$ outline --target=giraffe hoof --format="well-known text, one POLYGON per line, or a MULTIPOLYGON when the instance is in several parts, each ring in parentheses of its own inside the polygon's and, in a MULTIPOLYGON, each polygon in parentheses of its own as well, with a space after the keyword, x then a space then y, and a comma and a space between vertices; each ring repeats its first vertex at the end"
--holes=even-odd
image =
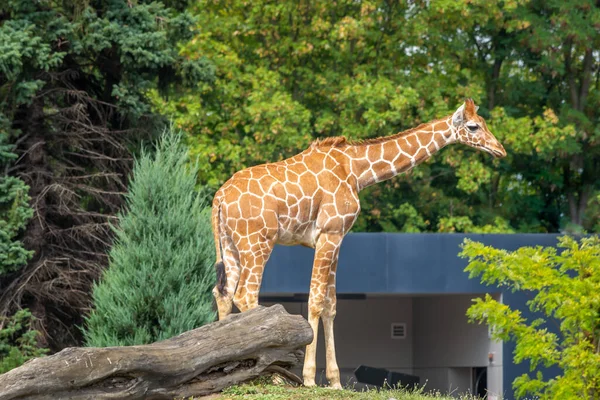
POLYGON ((303 385, 306 387, 312 387, 316 386, 314 379, 304 379, 304 381, 303 385))
POLYGON ((338 382, 334 383, 330 383, 328 387, 329 389, 336 390, 341 390, 343 389, 342 385, 338 382))

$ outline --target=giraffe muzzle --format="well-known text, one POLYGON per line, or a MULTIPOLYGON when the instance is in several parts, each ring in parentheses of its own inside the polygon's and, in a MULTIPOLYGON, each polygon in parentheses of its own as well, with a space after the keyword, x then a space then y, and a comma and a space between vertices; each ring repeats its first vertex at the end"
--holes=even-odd
POLYGON ((494 157, 497 158, 503 158, 507 155, 506 151, 501 143, 494 137, 490 140, 486 141, 485 145, 481 146, 482 150, 486 151, 494 157))
POLYGON ((502 158, 506 157, 507 154, 506 151, 502 145, 498 142, 496 146, 494 146, 490 149, 492 154, 495 158, 502 158))

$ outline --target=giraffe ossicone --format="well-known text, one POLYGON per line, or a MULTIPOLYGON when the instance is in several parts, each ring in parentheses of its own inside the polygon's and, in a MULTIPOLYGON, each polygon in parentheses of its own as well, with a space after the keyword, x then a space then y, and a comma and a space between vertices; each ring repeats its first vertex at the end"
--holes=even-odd
POLYGON ((336 313, 336 274, 339 251, 343 238, 350 230, 360 212, 359 193, 362 189, 410 170, 449 144, 462 143, 499 157, 507 155, 504 148, 488 129, 484 119, 477 115, 477 108, 470 98, 451 115, 391 136, 354 142, 338 137, 314 141, 308 149, 286 160, 252 167, 236 172, 216 193, 213 201, 212 219, 217 255, 216 267, 218 280, 213 292, 216 300, 220 320, 230 314, 233 303, 242 312, 257 306, 263 270, 275 244, 308 246, 315 249, 308 304, 308 320, 314 332, 313 342, 307 346, 303 371, 305 385, 315 385, 317 332, 319 319, 323 321, 326 355, 326 375, 331 387, 341 388, 335 352, 333 323, 336 313))

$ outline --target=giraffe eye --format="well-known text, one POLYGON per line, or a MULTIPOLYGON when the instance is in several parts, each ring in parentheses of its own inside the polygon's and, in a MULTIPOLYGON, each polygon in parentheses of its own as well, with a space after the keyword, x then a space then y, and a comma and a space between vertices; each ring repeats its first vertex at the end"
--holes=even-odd
POLYGON ((468 124, 466 125, 469 130, 469 131, 474 132, 478 130, 479 128, 480 127, 476 124, 468 124))

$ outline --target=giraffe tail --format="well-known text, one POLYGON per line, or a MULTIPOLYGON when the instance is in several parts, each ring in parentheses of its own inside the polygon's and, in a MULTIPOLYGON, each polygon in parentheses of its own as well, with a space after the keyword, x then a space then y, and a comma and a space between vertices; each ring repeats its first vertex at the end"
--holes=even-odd
POLYGON ((216 250, 216 262, 214 266, 216 273, 217 281, 216 288, 220 295, 226 295, 226 291, 225 287, 227 282, 227 278, 224 263, 222 259, 221 246, 220 216, 221 212, 221 204, 220 200, 215 199, 212 208, 212 225, 216 250))

